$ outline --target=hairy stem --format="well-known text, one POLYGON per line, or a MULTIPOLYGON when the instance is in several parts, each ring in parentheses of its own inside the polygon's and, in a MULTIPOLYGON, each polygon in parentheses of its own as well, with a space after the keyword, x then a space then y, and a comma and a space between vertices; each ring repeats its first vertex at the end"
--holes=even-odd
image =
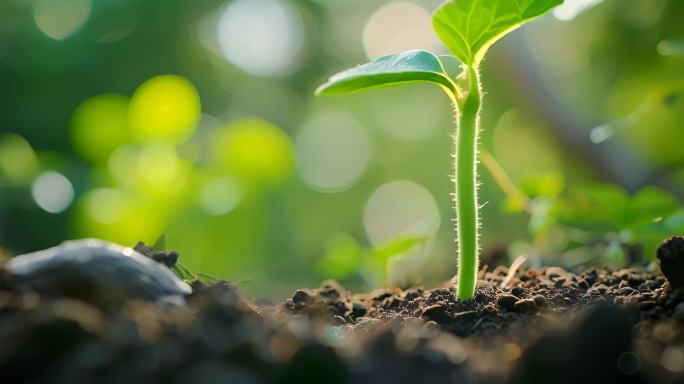
POLYGON ((476 164, 479 123, 479 115, 481 103, 481 96, 479 75, 476 69, 468 67, 469 87, 467 95, 458 104, 457 130, 455 137, 456 154, 454 167, 455 175, 455 202, 458 244, 458 269, 457 296, 460 301, 473 298, 477 279, 479 246, 478 241, 479 222, 478 213, 476 164))

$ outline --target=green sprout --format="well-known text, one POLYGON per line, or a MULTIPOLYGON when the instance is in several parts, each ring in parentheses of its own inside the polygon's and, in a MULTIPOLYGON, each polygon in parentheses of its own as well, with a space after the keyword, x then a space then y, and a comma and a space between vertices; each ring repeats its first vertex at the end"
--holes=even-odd
POLYGON ((354 92, 364 89, 414 82, 427 82, 439 85, 450 98, 456 111, 455 156, 454 172, 456 221, 457 225, 458 258, 457 296, 461 301, 472 298, 475 290, 478 266, 479 238, 479 226, 477 192, 477 148, 482 96, 482 88, 479 72, 480 65, 489 47, 504 36, 532 19, 542 15, 561 4, 564 0, 450 0, 441 5, 433 14, 433 27, 445 45, 454 56, 438 56, 426 51, 418 50, 380 57, 374 61, 336 74, 316 90, 317 95, 354 92), (460 60, 460 74, 454 75, 458 70, 460 60))

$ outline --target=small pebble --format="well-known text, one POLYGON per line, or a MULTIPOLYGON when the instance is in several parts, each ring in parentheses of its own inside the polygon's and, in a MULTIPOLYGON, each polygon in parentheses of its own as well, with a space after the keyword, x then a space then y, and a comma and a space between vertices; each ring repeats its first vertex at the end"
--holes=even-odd
POLYGON ((448 306, 444 304, 437 304, 426 308, 423 312, 421 316, 430 320, 432 320, 438 323, 442 323, 446 322, 451 318, 448 314, 448 306))
POLYGON ((497 300, 497 306, 502 309, 509 311, 511 311, 518 300, 518 298, 514 296, 510 295, 502 295, 504 296, 500 296, 497 300))
POLYGON ((525 292, 523 288, 518 287, 514 287, 511 291, 512 294, 518 298, 522 298, 523 297, 525 292))
POLYGON ((292 298, 293 303, 297 305, 303 305, 308 304, 311 300, 311 295, 307 292, 301 289, 296 291, 292 298))
POLYGON ((534 300, 530 299, 523 299, 516 302, 513 308, 514 312, 519 313, 535 313, 537 310, 537 305, 534 300))

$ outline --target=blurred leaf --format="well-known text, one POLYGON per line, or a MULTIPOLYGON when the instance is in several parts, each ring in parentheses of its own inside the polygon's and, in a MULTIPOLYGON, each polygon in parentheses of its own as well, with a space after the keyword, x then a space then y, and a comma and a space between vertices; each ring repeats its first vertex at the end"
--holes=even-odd
POLYGON ((524 212, 527 207, 526 207, 524 203, 521 199, 510 196, 506 196, 501 203, 501 210, 505 213, 511 214, 524 212))
POLYGON ((341 72, 334 75, 316 90, 317 95, 353 92, 369 88, 379 87, 409 82, 431 82, 442 86, 457 94, 454 83, 450 80, 438 58, 430 52, 417 50, 397 54, 384 56, 371 62, 341 72))
POLYGON ((684 209, 681 209, 671 215, 663 221, 664 225, 670 232, 680 234, 684 233, 684 209))
POLYGON ((374 249, 374 255, 378 258, 385 261, 392 257, 400 255, 416 247, 425 245, 429 239, 429 236, 423 235, 416 235, 409 234, 405 235, 402 235, 395 237, 379 247, 374 249))
POLYGON ((559 196, 563 191, 565 187, 565 179, 562 173, 558 172, 553 172, 545 174, 528 176, 522 180, 521 185, 522 190, 531 198, 533 198, 541 196, 554 198, 559 196))
POLYGON ((362 258, 361 256, 363 251, 359 246, 354 238, 348 234, 344 233, 337 233, 327 239, 325 255, 316 261, 315 267, 320 274, 326 278, 343 279, 355 273, 358 269, 362 258))
POLYGON ((625 215, 625 224, 632 227, 649 224, 657 220, 661 220, 677 211, 681 206, 674 197, 669 193, 661 189, 654 187, 647 187, 637 192, 629 202, 625 215))
POLYGON ((616 185, 608 184, 598 184, 590 186, 574 188, 571 192, 568 203, 563 210, 562 220, 567 224, 576 228, 589 231, 597 231, 604 232, 615 231, 624 226, 624 214, 629 202, 629 196, 625 191, 616 185))
POLYGON ((450 51, 464 63, 470 66, 477 67, 484 56, 488 48, 505 35, 519 27, 526 22, 547 12, 556 6, 561 4, 564 0, 508 0, 504 1, 496 0, 453 0, 445 3, 436 11, 433 17, 433 26, 439 36, 450 51))
POLYGON ((684 210, 679 209, 662 220, 652 220, 647 224, 636 227, 629 230, 632 235, 631 242, 641 244, 645 256, 647 260, 653 260, 656 255, 656 250, 659 244, 665 239, 675 235, 681 235, 684 231, 684 210))
POLYGON ((532 201, 531 208, 531 215, 528 227, 529 232, 534 236, 547 232, 551 229, 558 223, 561 207, 560 202, 555 199, 542 197, 538 197, 532 201))

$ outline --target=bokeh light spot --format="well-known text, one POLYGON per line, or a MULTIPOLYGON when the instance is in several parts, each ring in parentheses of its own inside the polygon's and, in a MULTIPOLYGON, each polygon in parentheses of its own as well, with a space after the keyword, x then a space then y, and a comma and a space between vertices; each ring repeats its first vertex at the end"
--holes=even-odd
POLYGON ((361 176, 367 167, 370 155, 368 139, 363 127, 349 115, 339 112, 328 112, 314 117, 302 127, 297 138, 297 167, 300 175, 304 182, 315 190, 330 192, 346 189, 352 186, 361 176))
POLYGON ((581 13, 586 10, 596 5, 600 4, 604 0, 565 0, 564 3, 554 9, 553 12, 554 17, 560 20, 568 21, 573 19, 581 13))
POLYGON ((230 123, 215 131, 210 141, 211 157, 214 164, 222 169, 238 176, 244 180, 255 182, 277 183, 285 179, 291 173, 294 164, 292 143, 288 135, 278 127, 260 119, 242 119, 230 123))
POLYGON ((138 157, 140 150, 139 148, 133 145, 124 145, 113 151, 109 158, 107 163, 109 172, 121 182, 133 181, 132 171, 138 168, 138 157))
POLYGON ((33 7, 33 17, 36 24, 41 31, 50 38, 57 40, 62 40, 68 37, 80 29, 90 17, 92 6, 91 0, 36 0, 33 7))
POLYGON ((364 30, 363 41, 366 54, 369 59, 374 59, 384 55, 392 54, 414 49, 422 49, 434 52, 445 52, 444 47, 432 27, 432 17, 428 11, 411 2, 393 2, 382 7, 375 12, 368 21, 364 30))
POLYGON ((192 83, 182 77, 174 75, 161 75, 148 80, 138 87, 131 99, 129 110, 129 121, 134 134, 140 142, 164 142, 172 144, 177 144, 187 140, 194 132, 201 116, 201 107, 199 95, 192 83))
POLYGON ((408 180, 398 180, 383 185, 374 191, 366 204, 364 211, 364 225, 367 234, 372 244, 379 245, 384 243, 401 235, 433 235, 440 226, 440 214, 436 203, 431 193, 420 185, 408 180))
POLYGON ((669 346, 662 353, 660 361, 661 365, 671 372, 676 373, 684 372, 684 346, 669 346))
POLYGON ((52 171, 47 171, 40 174, 34 181, 31 187, 31 195, 38 206, 47 212, 55 214, 62 212, 67 209, 74 199, 74 190, 70 181, 60 173, 52 171))
POLYGON ((112 94, 106 94, 93 97, 81 103, 73 113, 71 123, 71 139, 76 150, 84 159, 94 162, 105 160, 116 148, 131 141, 128 125, 128 98, 122 95, 112 94))
POLYGON ((616 361, 616 365, 618 369, 622 374, 627 375, 634 375, 638 373, 641 367, 641 361, 638 355, 631 351, 625 351, 619 355, 616 361))
POLYGON ((199 195, 199 204, 207 214, 214 216, 224 215, 230 212, 238 206, 243 196, 242 188, 236 179, 229 177, 225 177, 208 181, 202 188, 199 195))
POLYGON ((548 131, 517 109, 511 109, 502 114, 497 123, 494 132, 494 142, 495 154, 500 163, 505 165, 511 176, 515 180, 534 173, 543 173, 554 172, 561 168, 562 162, 561 155, 554 145, 554 140, 548 131))
POLYGON ((151 144, 142 149, 137 159, 138 171, 142 178, 149 183, 163 183, 168 181, 174 177, 178 168, 178 157, 174 147, 166 144, 151 144))
POLYGON ((0 176, 6 184, 18 186, 25 185, 31 182, 37 173, 39 166, 37 157, 30 144, 21 136, 12 133, 8 133, 0 136, 0 176))
POLYGON ((304 31, 302 19, 297 9, 288 3, 280 0, 236 0, 225 8, 218 22, 217 31, 220 49, 227 60, 242 70, 256 76, 284 76, 289 74, 295 69, 299 55, 304 43, 304 31))
POLYGON ((156 198, 147 198, 129 189, 115 188, 96 188, 85 193, 79 201, 75 223, 78 231, 77 236, 96 237, 122 244, 134 244, 139 240, 152 243, 159 238, 168 224, 169 210, 164 200, 156 198))
POLYGON ((408 141, 425 139, 436 133, 444 122, 451 118, 451 112, 449 105, 444 99, 442 90, 431 86, 413 86, 408 93, 404 87, 382 90, 388 95, 381 97, 373 98, 371 102, 376 117, 380 122, 379 126, 388 136, 408 141))
POLYGON ((89 216, 95 221, 102 224, 109 224, 114 223, 122 217, 125 209, 125 201, 119 192, 114 189, 100 188, 89 191, 83 198, 86 210, 89 216))

